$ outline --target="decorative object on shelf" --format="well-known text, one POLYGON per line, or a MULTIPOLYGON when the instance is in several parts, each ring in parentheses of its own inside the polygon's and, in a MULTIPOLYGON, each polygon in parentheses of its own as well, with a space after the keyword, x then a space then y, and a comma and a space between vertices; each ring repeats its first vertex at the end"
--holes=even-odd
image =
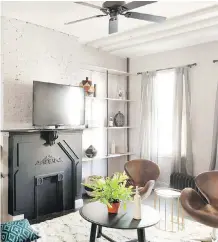
POLYGON ((115 154, 116 152, 116 147, 114 139, 111 144, 111 154, 115 154))
POLYGON ((123 97, 123 92, 124 91, 120 90, 119 89, 118 94, 119 99, 121 99, 122 101, 123 97))
MULTIPOLYGON (((85 184, 93 185, 92 184, 94 183, 92 182, 96 182, 96 180, 104 178, 102 176, 92 175, 93 176, 88 176, 85 180, 85 184)), ((88 196, 93 197, 93 189, 84 185, 84 188, 88 196)))
POLYGON ((113 127, 114 123, 113 125, 113 117, 110 117, 109 120, 108 126, 111 127, 113 127))
POLYGON ((119 111, 114 117, 114 123, 116 127, 123 127, 125 123, 125 116, 119 111))
POLYGON ((120 203, 122 200, 124 207, 125 210, 126 208, 126 202, 132 200, 132 194, 133 196, 132 188, 134 187, 126 187, 127 179, 128 181, 128 177, 125 173, 115 173, 112 177, 108 177, 100 179, 93 179, 93 183, 91 185, 89 184, 82 184, 92 189, 92 193, 93 197, 92 201, 99 201, 104 204, 107 205, 108 209, 108 213, 114 213, 114 214, 118 213, 119 205, 120 207, 120 203))
POLYGON ((95 146, 91 145, 86 149, 85 153, 88 158, 92 158, 96 156, 97 154, 97 150, 93 147, 95 146))
POLYGON ((88 78, 87 76, 85 81, 84 79, 80 84, 81 87, 83 87, 85 92, 86 96, 93 96, 95 91, 95 89, 93 85, 92 86, 92 81, 88 80, 88 78))

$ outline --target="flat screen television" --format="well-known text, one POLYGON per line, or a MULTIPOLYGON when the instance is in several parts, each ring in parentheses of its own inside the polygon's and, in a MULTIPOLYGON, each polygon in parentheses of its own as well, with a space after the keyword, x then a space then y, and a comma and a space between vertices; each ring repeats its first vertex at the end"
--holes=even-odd
POLYGON ((84 90, 82 87, 66 85, 59 84, 34 81, 33 84, 33 125, 36 126, 71 126, 80 126, 85 124, 85 97, 84 90))

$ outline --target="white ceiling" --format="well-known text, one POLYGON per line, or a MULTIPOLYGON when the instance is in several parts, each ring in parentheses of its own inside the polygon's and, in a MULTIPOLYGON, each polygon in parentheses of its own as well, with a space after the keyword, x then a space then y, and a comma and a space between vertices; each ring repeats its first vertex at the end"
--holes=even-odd
MULTIPOLYGON (((72 35, 77 36, 82 43, 110 52, 116 55, 126 57, 139 56, 179 48, 196 44, 218 40, 218 1, 173 1, 162 1, 135 9, 139 12, 160 15, 168 17, 167 21, 161 24, 157 24, 133 19, 128 19, 122 16, 119 17, 119 33, 108 36, 108 17, 99 18, 93 19, 72 25, 64 25, 65 22, 71 21, 99 14, 101 14, 100 10, 77 4, 71 1, 8 1, 2 2, 2 15, 33 23, 63 32, 72 35)), ((92 1, 91 3, 96 5, 101 6, 103 2, 92 1)))

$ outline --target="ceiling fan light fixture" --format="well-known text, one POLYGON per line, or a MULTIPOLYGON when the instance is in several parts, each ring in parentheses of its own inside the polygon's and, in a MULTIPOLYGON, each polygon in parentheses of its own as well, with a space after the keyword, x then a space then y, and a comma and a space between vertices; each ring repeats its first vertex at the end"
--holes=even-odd
POLYGON ((93 8, 98 9, 106 15, 98 15, 66 23, 64 24, 72 24, 80 22, 86 20, 105 16, 110 15, 109 24, 109 35, 118 31, 118 15, 122 15, 128 18, 136 19, 141 20, 152 22, 156 22, 158 23, 162 22, 166 20, 166 18, 161 16, 157 16, 149 14, 145 14, 136 12, 127 12, 130 10, 144 6, 150 4, 157 2, 158 1, 134 1, 126 3, 125 1, 107 1, 102 4, 102 7, 97 6, 86 2, 80 1, 82 2, 75 2, 75 3, 89 7, 93 8))

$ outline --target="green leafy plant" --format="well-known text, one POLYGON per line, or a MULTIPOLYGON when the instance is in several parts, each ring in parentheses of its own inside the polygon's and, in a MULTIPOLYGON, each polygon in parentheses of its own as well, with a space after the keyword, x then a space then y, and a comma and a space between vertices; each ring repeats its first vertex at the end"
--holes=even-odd
POLYGON ((104 204, 108 205, 107 206, 111 207, 111 204, 116 202, 120 202, 122 201, 124 205, 124 209, 126 206, 126 202, 133 199, 132 198, 133 193, 132 190, 132 186, 127 187, 126 185, 128 178, 128 177, 125 173, 116 173, 111 177, 96 179, 91 183, 93 184, 83 184, 83 185, 92 189, 93 190, 92 194, 94 198, 90 200, 93 201, 99 201, 104 204))

